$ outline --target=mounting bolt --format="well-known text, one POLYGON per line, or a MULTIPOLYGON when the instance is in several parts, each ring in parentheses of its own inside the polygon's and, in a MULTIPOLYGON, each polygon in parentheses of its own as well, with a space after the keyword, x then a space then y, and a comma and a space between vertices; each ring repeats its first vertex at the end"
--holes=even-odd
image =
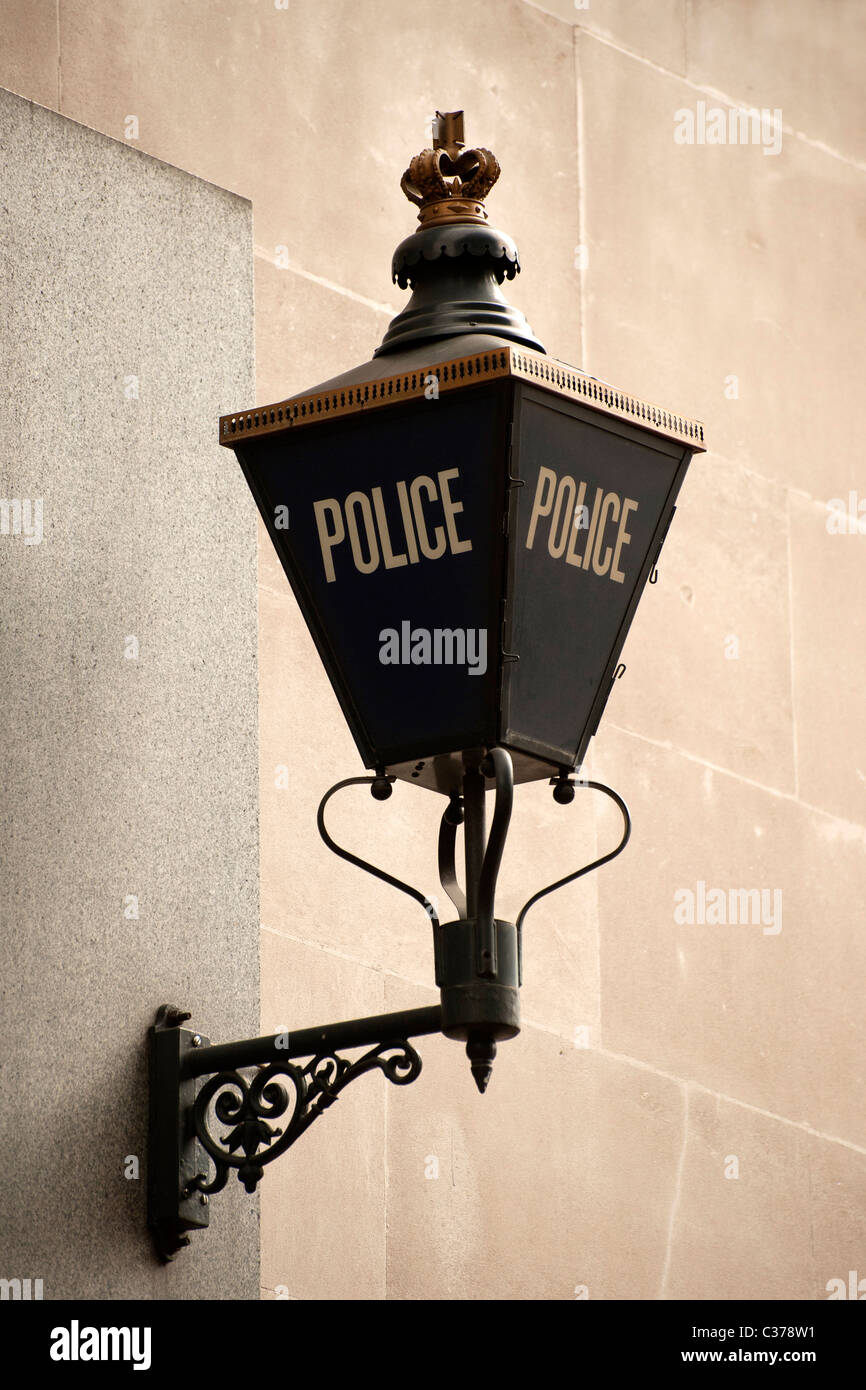
POLYGON ((196 1048, 202 1046, 202 1039, 201 1035, 195 1033, 191 1039, 191 1046, 196 1048))
POLYGON ((199 1198, 201 1205, 205 1206, 208 1205, 208 1195, 202 1193, 199 1198))
POLYGON ((573 783, 565 774, 561 774, 559 778, 550 780, 553 787, 553 797, 556 802, 563 805, 569 804, 574 800, 575 792, 575 788, 573 783))
POLYGON ((373 798, 382 801, 388 799, 392 794, 392 788, 391 783, 387 777, 383 775, 377 775, 371 786, 371 794, 373 798))

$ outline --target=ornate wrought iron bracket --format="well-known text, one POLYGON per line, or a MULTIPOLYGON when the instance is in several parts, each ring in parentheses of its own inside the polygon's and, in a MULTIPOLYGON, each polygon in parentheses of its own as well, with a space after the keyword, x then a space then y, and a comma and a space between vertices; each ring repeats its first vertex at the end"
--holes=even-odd
POLYGON ((376 1069, 395 1085, 407 1085, 419 1076, 423 1063, 408 1039, 441 1031, 441 1008, 434 1006, 215 1046, 204 1036, 182 1026, 191 1015, 168 1005, 161 1007, 150 1033, 151 1108, 148 1177, 148 1218, 159 1255, 166 1262, 189 1243, 189 1231, 209 1225, 209 1196, 225 1188, 233 1169, 248 1192, 254 1191, 268 1164, 288 1150, 354 1079, 376 1069), (369 1049, 352 1061, 338 1054, 362 1046, 369 1049), (249 1078, 241 1073, 248 1068, 257 1069, 249 1078), (211 1177, 208 1159, 216 1170, 211 1177))
MULTIPOLYGON (((164 1004, 149 1032, 150 1080, 150 1127, 148 1181, 148 1218, 161 1259, 168 1261, 189 1242, 189 1231, 209 1225, 209 1197, 225 1187, 233 1171, 249 1193, 254 1191, 267 1165, 286 1152, 356 1077, 378 1069, 393 1085, 409 1085, 421 1072, 421 1059, 409 1039, 439 1032, 465 1043, 473 1077, 481 1092, 488 1084, 499 1040, 513 1038, 520 1031, 519 988, 522 982, 522 926, 527 913, 539 899, 612 860, 626 846, 632 824, 623 798, 604 784, 589 781, 577 783, 610 796, 622 813, 625 831, 617 848, 532 895, 513 924, 495 917, 496 886, 512 810, 513 782, 511 759, 504 749, 494 748, 466 758, 461 790, 452 792, 440 823, 438 854, 440 880, 459 917, 441 924, 434 905, 423 893, 337 844, 325 827, 324 812, 330 797, 346 786, 366 784, 377 801, 390 798, 394 778, 384 774, 346 779, 332 787, 320 801, 317 828, 332 852, 405 893, 423 907, 433 928, 435 973, 441 1001, 439 1005, 214 1046, 203 1035, 184 1026, 191 1015, 164 1004), (456 864, 457 827, 464 828, 465 890, 459 886, 456 864), (492 823, 487 834, 485 808, 488 782, 495 793, 492 823), (367 1050, 351 1060, 339 1054, 361 1048, 367 1050)), ((554 800, 565 805, 574 800, 575 786, 566 767, 552 781, 554 800)))

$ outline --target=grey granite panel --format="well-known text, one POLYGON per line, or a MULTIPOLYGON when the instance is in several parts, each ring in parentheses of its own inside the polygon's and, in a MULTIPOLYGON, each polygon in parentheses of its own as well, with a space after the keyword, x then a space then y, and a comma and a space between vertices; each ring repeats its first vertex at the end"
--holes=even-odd
POLYGON ((251 207, 247 201, 4 91, 0 91, 0 768, 0 1037, 0 1277, 43 1279, 44 1298, 258 1298, 258 1206, 237 1184, 212 1204, 212 1225, 168 1268, 155 1263, 145 1228, 147 1087, 145 1037, 156 1007, 167 1000, 192 1010, 194 1024, 220 1042, 257 1032, 259 1003, 256 574, 255 513, 233 457, 217 445, 217 416, 254 396, 251 207), (140 1178, 123 1176, 128 1155, 140 1158, 140 1178))

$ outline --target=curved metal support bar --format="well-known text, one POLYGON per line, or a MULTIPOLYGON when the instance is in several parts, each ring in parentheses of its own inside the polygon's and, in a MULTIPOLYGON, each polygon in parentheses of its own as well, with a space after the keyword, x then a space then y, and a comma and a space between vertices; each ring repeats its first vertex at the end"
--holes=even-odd
POLYGON ((503 748, 492 748, 487 756, 492 764, 495 781, 495 801, 493 817, 482 864, 478 888, 478 973, 495 976, 497 969, 496 936, 494 926, 495 891, 513 806, 513 767, 510 755, 503 748))
POLYGON ((624 824, 624 834, 618 846, 612 851, 535 893, 522 908, 517 918, 516 925, 519 934, 521 931, 523 921, 529 910, 543 897, 574 881, 593 870, 597 869, 617 856, 627 845, 631 832, 631 818, 627 805, 618 793, 604 784, 592 781, 578 784, 588 788, 601 791, 611 798, 618 806, 623 816, 624 824))
POLYGON ((457 824, 448 818, 451 807, 449 806, 441 817, 438 844, 438 864, 440 883, 462 920, 467 918, 467 902, 466 897, 459 885, 456 872, 456 838, 457 824))
POLYGON ((493 919, 495 890, 513 807, 513 767, 511 758, 507 751, 498 747, 491 750, 488 755, 493 764, 495 780, 495 801, 493 817, 483 861, 479 883, 479 916, 487 914, 493 919))
MULTIPOLYGON (((344 779, 330 788, 321 799, 317 813, 317 826, 321 837, 327 846, 333 853, 410 896, 422 906, 436 929, 439 925, 438 915, 432 903, 424 894, 390 874, 340 846, 332 838, 326 828, 324 820, 324 810, 330 798, 340 790, 351 785, 368 785, 381 780, 381 777, 365 776, 344 779)), ((392 783, 397 779, 388 776, 387 781, 392 783)))

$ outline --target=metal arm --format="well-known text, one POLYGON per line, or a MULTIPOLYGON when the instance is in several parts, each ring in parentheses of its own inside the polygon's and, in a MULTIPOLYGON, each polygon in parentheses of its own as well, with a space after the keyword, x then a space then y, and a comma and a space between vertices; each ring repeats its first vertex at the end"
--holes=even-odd
POLYGON ((165 1004, 149 1032, 150 1082, 150 1124, 148 1174, 148 1219, 160 1257, 167 1262, 189 1243, 188 1231, 209 1225, 209 1196, 224 1188, 233 1169, 248 1192, 254 1191, 266 1165, 283 1154, 338 1097, 349 1083, 369 1071, 380 1070, 392 1084, 407 1085, 419 1077, 423 1063, 408 1039, 441 1031, 441 1009, 438 1005, 209 1047, 207 1038, 182 1026, 190 1014, 165 1004), (354 1061, 338 1055, 341 1050, 362 1047, 370 1049, 354 1061), (241 1068, 259 1067, 252 1079, 242 1075, 241 1068), (283 1128, 274 1127, 272 1120, 288 1116, 283 1128), (209 1077, 196 1093, 196 1077, 209 1077), (208 1158, 214 1163, 215 1176, 209 1177, 208 1158), (221 1126, 229 1131, 218 1137, 214 1129, 221 1126), (293 1058, 311 1058, 301 1066, 293 1058))

